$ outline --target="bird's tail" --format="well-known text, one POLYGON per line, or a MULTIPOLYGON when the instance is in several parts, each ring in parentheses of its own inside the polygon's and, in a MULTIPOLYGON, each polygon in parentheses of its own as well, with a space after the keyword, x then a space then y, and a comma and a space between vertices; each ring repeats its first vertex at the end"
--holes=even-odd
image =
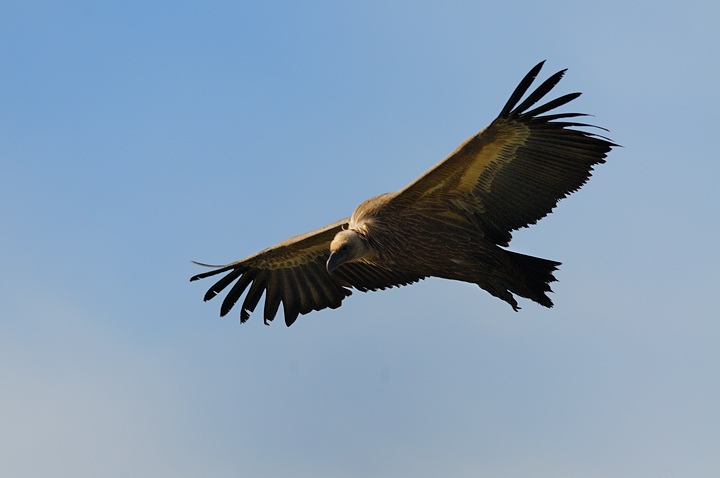
POLYGON ((530 299, 548 308, 552 307, 553 303, 546 293, 551 291, 550 283, 556 281, 553 273, 561 263, 549 260, 508 251, 504 251, 509 259, 510 266, 503 277, 494 277, 487 283, 480 286, 497 297, 507 302, 517 311, 519 307, 512 294, 530 299))

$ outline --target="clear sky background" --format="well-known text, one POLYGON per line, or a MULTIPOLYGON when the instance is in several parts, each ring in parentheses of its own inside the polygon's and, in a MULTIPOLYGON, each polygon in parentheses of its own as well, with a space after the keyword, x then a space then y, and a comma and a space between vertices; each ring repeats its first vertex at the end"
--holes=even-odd
POLYGON ((719 286, 720 137, 720 5, 717 1, 493 2, 268 2, 44 2, 31 0, 0 5, 0 475, 10 477, 500 477, 679 478, 720 476, 720 315, 716 306, 719 286), (511 249, 563 262, 550 311, 525 300, 519 313, 473 285, 436 280, 380 293, 356 293, 339 309, 304 315, 288 330, 280 319, 267 328, 258 313, 241 326, 237 310, 219 320, 219 301, 201 302, 209 281, 187 282, 200 269, 189 260, 224 264, 348 215, 362 199, 406 185, 494 118, 524 73, 546 58, 542 79, 561 68, 570 68, 555 93, 584 92, 567 110, 586 112, 620 144, 590 182, 539 224, 516 233, 511 249))

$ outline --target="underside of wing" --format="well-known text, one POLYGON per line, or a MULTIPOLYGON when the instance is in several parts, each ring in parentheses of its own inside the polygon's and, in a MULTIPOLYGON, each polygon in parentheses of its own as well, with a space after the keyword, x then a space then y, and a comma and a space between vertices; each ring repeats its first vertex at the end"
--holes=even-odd
POLYGON ((225 316, 245 294, 240 313, 241 323, 247 321, 264 294, 264 320, 267 325, 274 319, 282 303, 286 326, 292 325, 299 315, 322 309, 340 307, 344 298, 352 294, 348 287, 352 287, 363 292, 408 284, 418 281, 423 277, 390 271, 370 264, 354 263, 342 265, 331 276, 326 269, 330 243, 337 232, 347 225, 348 218, 312 232, 292 238, 242 260, 223 266, 213 266, 214 270, 194 276, 189 280, 193 281, 225 273, 205 294, 204 300, 208 301, 229 287, 221 306, 220 316, 225 316))
POLYGON ((264 294, 265 298, 264 311, 264 321, 268 325, 275 317, 282 302, 286 324, 291 325, 299 315, 326 308, 337 308, 351 292, 328 274, 324 266, 329 253, 329 245, 335 234, 347 225, 348 219, 343 219, 318 230, 299 236, 294 237, 247 258, 192 277, 192 281, 224 273, 227 273, 207 291, 204 300, 210 300, 232 284, 221 306, 221 316, 226 315, 247 291, 242 304, 240 316, 241 322, 246 322, 264 294))
POLYGON ((595 165, 602 163, 607 154, 615 144, 602 136, 577 128, 594 126, 572 120, 585 114, 575 113, 547 113, 577 98, 581 93, 567 94, 543 104, 535 106, 561 80, 565 70, 555 73, 522 100, 542 67, 542 62, 530 71, 517 87, 496 120, 481 132, 465 141, 457 150, 398 194, 397 198, 410 204, 422 201, 445 201, 481 227, 489 240, 504 246, 511 240, 511 231, 533 224, 551 212, 560 200, 581 187, 589 178, 595 165))
POLYGON ((343 282, 362 292, 381 290, 393 287, 397 287, 411 284, 419 281, 425 278, 425 276, 401 272, 387 269, 374 265, 361 262, 352 262, 340 266, 333 274, 343 282))

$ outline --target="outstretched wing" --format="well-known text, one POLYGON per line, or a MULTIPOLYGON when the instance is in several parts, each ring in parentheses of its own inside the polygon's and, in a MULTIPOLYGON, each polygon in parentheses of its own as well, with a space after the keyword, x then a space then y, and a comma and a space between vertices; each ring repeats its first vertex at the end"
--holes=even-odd
POLYGON ((595 165, 603 162, 614 143, 601 136, 574 128, 593 126, 568 119, 586 115, 578 113, 544 114, 577 98, 581 93, 570 93, 531 109, 538 102, 557 84, 566 70, 555 73, 520 102, 543 66, 542 61, 532 69, 519 84, 498 117, 486 128, 460 145, 453 153, 399 193, 394 200, 404 204, 419 204, 425 201, 445 201, 481 227, 487 238, 501 245, 507 245, 511 239, 511 231, 533 224, 551 212, 560 200, 578 189, 588 180, 595 165))
POLYGON ((241 260, 192 277, 192 281, 220 274, 227 273, 208 290, 204 297, 206 302, 233 284, 222 303, 220 315, 225 316, 247 290, 241 309, 241 322, 246 322, 265 293, 264 320, 267 325, 274 319, 282 302, 286 326, 292 325, 300 314, 306 314, 314 310, 340 307, 343 299, 352 293, 347 287, 353 287, 363 292, 408 284, 423 278, 418 276, 394 272, 370 264, 354 263, 341 265, 332 276, 326 270, 330 242, 339 231, 349 223, 347 218, 314 231, 291 238, 265 250, 241 260))

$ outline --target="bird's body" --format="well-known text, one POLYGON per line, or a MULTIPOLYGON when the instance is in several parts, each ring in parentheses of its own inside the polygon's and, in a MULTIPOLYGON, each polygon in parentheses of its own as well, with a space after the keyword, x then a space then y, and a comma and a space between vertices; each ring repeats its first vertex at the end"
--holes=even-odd
MULTIPOLYGON (((447 202, 425 201, 409 203, 399 207, 393 204, 396 194, 386 194, 369 200, 358 206, 348 224, 348 230, 339 232, 330 247, 329 264, 337 250, 345 241, 335 242, 340 238, 358 236, 369 245, 365 248, 355 245, 355 249, 366 250, 366 255, 353 259, 390 270, 402 270, 407 274, 416 278, 435 277, 474 283, 511 304, 517 310, 517 303, 506 290, 550 307, 552 303, 544 293, 551 289, 544 284, 553 280, 552 273, 560 263, 521 255, 504 249, 487 239, 479 226, 465 217, 463 213, 443 206, 447 202), (544 280, 531 282, 538 269, 545 271, 544 280), (534 262, 533 275, 527 271, 528 262, 534 262)), ((338 266, 333 264, 332 271, 338 266)))
POLYGON ((329 307, 335 309, 350 292, 349 287, 364 291, 409 284, 430 276, 473 283, 518 309, 513 293, 548 307, 553 305, 548 296, 558 262, 516 253, 503 248, 511 241, 511 231, 534 223, 552 211, 559 200, 580 188, 589 177, 593 166, 603 162, 613 143, 599 136, 572 127, 586 124, 558 120, 582 115, 575 113, 543 114, 576 98, 580 93, 568 94, 528 111, 538 101, 553 88, 565 72, 556 73, 518 104, 541 68, 541 62, 521 82, 496 120, 485 129, 462 144, 450 155, 404 189, 372 198, 357 206, 351 217, 312 232, 292 238, 245 259, 196 276, 191 281, 228 271, 205 295, 207 301, 234 282, 221 307, 221 315, 225 315, 247 289, 240 320, 245 322, 265 293, 264 315, 266 323, 273 319, 282 302, 287 326, 291 325, 299 315, 329 307))

